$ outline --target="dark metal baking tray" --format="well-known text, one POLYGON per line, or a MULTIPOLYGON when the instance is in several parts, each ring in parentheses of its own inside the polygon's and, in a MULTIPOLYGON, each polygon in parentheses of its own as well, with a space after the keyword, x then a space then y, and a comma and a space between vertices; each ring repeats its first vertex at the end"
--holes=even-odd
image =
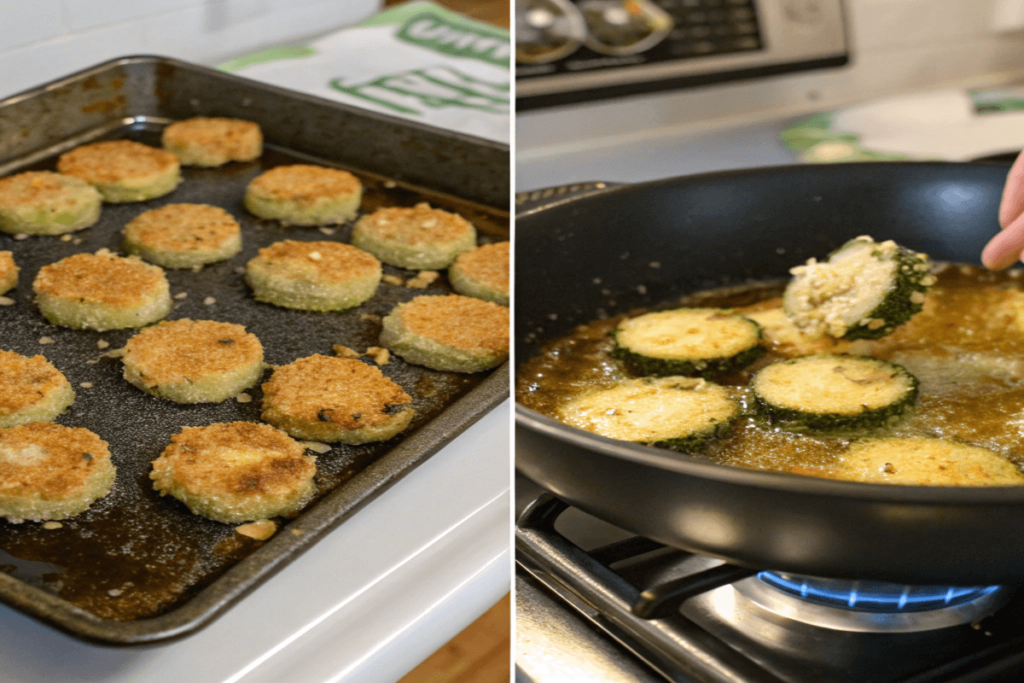
MULTIPOLYGON (((233 526, 198 518, 174 499, 157 496, 148 478, 150 464, 182 426, 259 419, 260 387, 251 390, 252 403, 179 405, 144 394, 121 379, 120 360, 104 357, 98 341, 119 349, 135 330, 97 332, 56 327, 45 322, 32 301, 31 282, 41 266, 74 253, 120 248, 120 230, 135 214, 174 202, 210 203, 227 209, 242 224, 244 248, 238 257, 200 270, 167 270, 173 294, 186 292, 167 318, 215 319, 243 324, 264 343, 267 363, 282 364, 313 353, 331 354, 335 343, 362 350, 377 343, 379 319, 397 303, 419 295, 451 292, 444 276, 424 291, 384 282, 371 302, 344 314, 292 311, 253 301, 239 270, 260 248, 280 239, 349 241, 350 223, 327 235, 318 228, 290 228, 246 214, 241 202, 247 182, 268 168, 287 163, 315 163, 348 169, 364 180, 363 213, 382 206, 408 206, 421 201, 465 215, 477 226, 481 243, 509 239, 509 154, 506 146, 364 111, 171 59, 141 55, 114 60, 0 102, 0 176, 28 169, 54 169, 58 154, 88 141, 126 138, 159 146, 159 132, 168 122, 198 115, 232 116, 261 123, 267 149, 260 160, 212 169, 183 168, 184 182, 170 195, 147 202, 104 206, 99 224, 65 238, 0 236, 0 250, 11 250, 21 270, 18 287, 8 294, 17 304, 0 308, 0 347, 29 355, 41 353, 67 375, 79 397, 57 423, 90 428, 109 442, 118 473, 113 493, 58 529, 0 521, 0 601, 78 637, 108 644, 141 644, 182 636, 201 627, 437 451, 510 394, 508 363, 489 373, 469 375, 431 371, 393 358, 381 370, 413 395, 418 416, 408 431, 383 445, 339 446, 318 457, 318 499, 264 543, 236 534, 233 526)), ((407 280, 415 274, 385 265, 385 273, 407 280)))

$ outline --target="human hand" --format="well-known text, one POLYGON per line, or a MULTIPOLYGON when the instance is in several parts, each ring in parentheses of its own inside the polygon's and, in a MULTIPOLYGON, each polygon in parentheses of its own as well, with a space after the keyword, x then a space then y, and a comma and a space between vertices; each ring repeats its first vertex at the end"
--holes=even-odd
POLYGON ((1012 265, 1019 259, 1024 259, 1024 205, 1024 153, 1020 154, 1012 165, 1005 184, 999 211, 999 222, 1002 230, 991 239, 983 250, 981 258, 984 265, 991 270, 1002 270, 1012 265))

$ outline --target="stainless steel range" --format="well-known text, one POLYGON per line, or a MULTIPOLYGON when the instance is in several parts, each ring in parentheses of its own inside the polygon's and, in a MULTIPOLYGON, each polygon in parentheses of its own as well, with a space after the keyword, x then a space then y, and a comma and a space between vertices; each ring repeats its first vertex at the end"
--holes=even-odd
POLYGON ((1008 587, 895 586, 890 584, 797 577, 738 567, 636 537, 574 509, 519 476, 516 484, 519 519, 516 530, 517 574, 517 680, 541 682, 567 680, 610 682, 669 680, 677 683, 772 682, 905 682, 922 683, 1018 680, 1024 663, 1024 598, 1008 587))

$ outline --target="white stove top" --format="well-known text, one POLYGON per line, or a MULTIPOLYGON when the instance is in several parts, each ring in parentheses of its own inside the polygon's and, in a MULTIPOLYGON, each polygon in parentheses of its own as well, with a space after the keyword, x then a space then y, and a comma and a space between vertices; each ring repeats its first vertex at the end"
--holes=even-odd
POLYGON ((200 632, 176 642, 142 648, 114 648, 83 643, 0 605, 0 680, 4 683, 142 683, 328 683, 365 683, 397 680, 484 612, 510 589, 510 476, 508 460, 510 402, 506 401, 407 476, 200 632))

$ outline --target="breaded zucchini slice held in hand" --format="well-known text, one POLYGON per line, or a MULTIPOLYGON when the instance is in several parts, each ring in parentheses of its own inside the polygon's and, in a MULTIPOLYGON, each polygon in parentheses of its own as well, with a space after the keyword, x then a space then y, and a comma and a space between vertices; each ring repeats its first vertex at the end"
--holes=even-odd
POLYGON ((905 437, 860 440, 854 443, 841 456, 840 463, 834 472, 835 478, 870 483, 882 483, 908 485, 958 486, 991 486, 1024 485, 1024 474, 1013 463, 989 449, 961 444, 946 439, 905 437))
POLYGON ((900 246, 890 240, 880 243, 867 236, 862 236, 848 242, 830 255, 828 261, 820 263, 812 258, 804 265, 790 269, 793 276, 783 295, 783 307, 788 317, 805 333, 815 336, 824 334, 849 340, 881 338, 922 310, 926 292, 937 279, 931 274, 928 257, 900 246))
POLYGON ((187 505, 193 514, 224 523, 234 523, 265 519, 297 511, 306 505, 315 493, 316 457, 305 455, 305 447, 283 432, 268 425, 241 421, 197 427, 185 427, 171 438, 171 443, 154 462, 150 476, 154 489, 162 495, 171 495, 187 505))
POLYGON ((613 332, 615 344, 611 355, 622 360, 632 374, 641 375, 714 377, 724 373, 742 369, 764 354, 765 350, 761 345, 762 331, 759 324, 750 319, 722 309, 708 308, 682 308, 645 314, 622 321, 613 332))
POLYGON ((740 407, 725 388, 698 378, 678 377, 625 379, 611 388, 601 389, 581 395, 561 408, 559 418, 565 424, 610 438, 682 451, 694 451, 711 439, 727 431, 731 423, 740 413, 740 407))
POLYGON ((26 357, 12 351, 0 350, 0 429, 35 422, 50 422, 66 410, 75 401, 75 394, 67 378, 41 355, 26 357))
POLYGON ((95 224, 99 219, 102 201, 100 193, 90 184, 84 180, 68 175, 46 171, 29 171, 0 179, 0 231, 12 234, 55 235, 75 231, 95 224))
POLYGON ((107 443, 94 433, 84 428, 72 428, 45 422, 37 422, 0 430, 0 516, 14 522, 64 519, 84 512, 92 503, 108 494, 113 486, 116 472, 111 461, 107 443))
POLYGON ((772 423, 783 428, 799 431, 810 429, 833 430, 848 430, 882 426, 891 418, 901 415, 915 402, 918 391, 918 380, 901 366, 866 357, 824 355, 799 358, 772 364, 759 371, 750 383, 758 411, 772 423))
POLYGON ((255 385, 264 372, 262 345, 258 339, 239 324, 202 320, 180 319, 147 327, 128 340, 123 354, 124 378, 131 384, 152 395, 180 403, 214 403, 224 401, 255 385))
POLYGON ((39 308, 48 321, 56 325, 80 329, 91 329, 102 331, 143 326, 161 319, 170 311, 171 303, 168 282, 161 267, 147 264, 135 257, 123 258, 102 249, 94 254, 81 253, 73 255, 41 268, 33 283, 39 308))

